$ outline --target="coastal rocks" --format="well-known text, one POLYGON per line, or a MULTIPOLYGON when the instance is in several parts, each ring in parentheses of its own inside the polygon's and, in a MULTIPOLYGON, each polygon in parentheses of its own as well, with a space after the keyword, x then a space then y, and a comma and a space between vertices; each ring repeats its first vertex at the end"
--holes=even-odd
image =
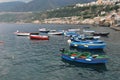
POLYGON ((117 31, 120 31, 120 25, 116 25, 115 26, 111 26, 109 27, 117 31))

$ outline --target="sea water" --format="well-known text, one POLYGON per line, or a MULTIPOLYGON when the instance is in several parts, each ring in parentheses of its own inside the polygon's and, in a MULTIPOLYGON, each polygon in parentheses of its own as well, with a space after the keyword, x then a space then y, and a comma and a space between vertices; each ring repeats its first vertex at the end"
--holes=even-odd
POLYGON ((0 24, 0 41, 3 41, 3 43, 0 43, 0 80, 120 80, 120 32, 116 31, 113 30, 108 27, 93 27, 90 25, 74 25, 46 24, 14 24, 10 23, 12 24, 0 24), (45 28, 53 30, 53 29, 58 30, 66 30, 72 28, 78 28, 82 29, 85 27, 90 27, 90 29, 97 31, 103 31, 110 32, 109 36, 107 37, 101 37, 101 39, 105 41, 107 44, 106 48, 102 51, 91 51, 100 54, 104 53, 105 54, 109 56, 109 58, 108 63, 104 64, 93 65, 83 64, 82 63, 78 65, 72 64, 70 64, 66 62, 61 60, 60 53, 59 49, 64 48, 69 49, 69 46, 67 42, 68 38, 69 37, 62 36, 48 35, 50 36, 50 40, 42 41, 31 40, 27 37, 17 36, 13 33, 18 30, 22 32, 39 32, 38 29, 41 28, 45 28))

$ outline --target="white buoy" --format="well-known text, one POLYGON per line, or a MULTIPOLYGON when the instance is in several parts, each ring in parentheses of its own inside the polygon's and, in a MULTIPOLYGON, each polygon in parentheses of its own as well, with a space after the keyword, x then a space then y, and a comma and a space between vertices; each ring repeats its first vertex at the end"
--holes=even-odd
POLYGON ((69 40, 66 41, 70 44, 71 42, 70 38, 69 40))

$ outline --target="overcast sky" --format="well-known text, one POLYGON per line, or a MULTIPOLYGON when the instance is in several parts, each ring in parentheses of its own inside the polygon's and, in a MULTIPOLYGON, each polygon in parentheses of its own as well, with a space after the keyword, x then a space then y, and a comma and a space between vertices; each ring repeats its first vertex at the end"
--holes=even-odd
POLYGON ((33 1, 31 0, 0 0, 0 3, 5 2, 17 1, 21 1, 26 2, 33 1))

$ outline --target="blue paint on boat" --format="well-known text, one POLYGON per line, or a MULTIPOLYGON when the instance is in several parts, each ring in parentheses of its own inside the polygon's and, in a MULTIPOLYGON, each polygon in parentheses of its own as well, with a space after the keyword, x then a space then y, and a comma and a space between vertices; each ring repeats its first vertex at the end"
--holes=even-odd
POLYGON ((83 63, 94 64, 107 63, 108 61, 108 59, 106 58, 71 58, 71 56, 66 55, 62 54, 61 58, 69 61, 74 62, 83 63))
POLYGON ((82 49, 102 49, 106 47, 106 43, 100 40, 88 40, 82 41, 82 40, 78 42, 74 41, 73 40, 70 44, 70 47, 74 47, 82 49))
POLYGON ((76 32, 74 31, 68 31, 64 32, 64 35, 67 37, 76 36, 80 35, 76 32))

